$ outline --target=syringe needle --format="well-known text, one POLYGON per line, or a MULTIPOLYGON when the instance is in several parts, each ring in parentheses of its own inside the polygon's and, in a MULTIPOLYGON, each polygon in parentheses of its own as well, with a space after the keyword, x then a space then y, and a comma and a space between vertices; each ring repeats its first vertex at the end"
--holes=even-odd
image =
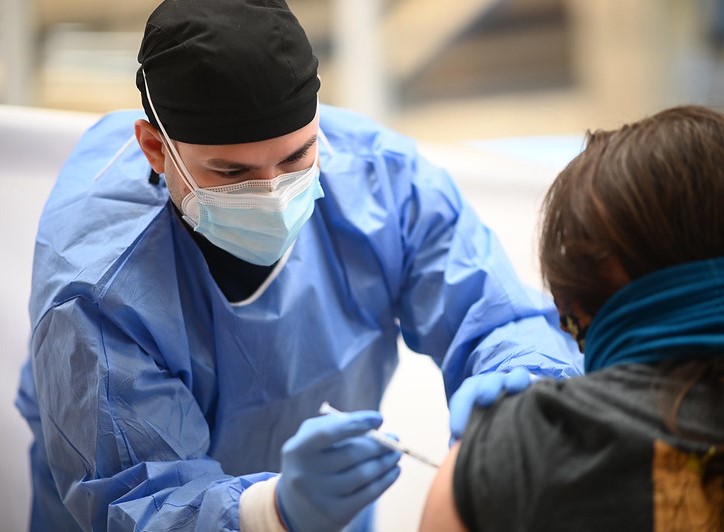
MULTIPOLYGON (((387 447, 401 452, 427 465, 435 468, 439 468, 439 464, 419 453, 410 449, 394 439, 377 430, 373 429, 365 433, 381 444, 387 447)), ((331 414, 342 414, 343 412, 336 409, 327 402, 325 400, 320 407, 319 412, 324 415, 331 414)))

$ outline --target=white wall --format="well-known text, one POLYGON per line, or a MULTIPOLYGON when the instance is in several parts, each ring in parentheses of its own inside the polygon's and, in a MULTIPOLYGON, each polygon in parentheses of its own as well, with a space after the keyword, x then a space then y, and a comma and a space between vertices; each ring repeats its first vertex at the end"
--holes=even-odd
MULTIPOLYGON (((0 190, 5 194, 0 216, 4 244, 0 267, 0 334, 1 341, 0 370, 0 473, 0 531, 18 531, 26 529, 29 512, 29 469, 27 460, 30 432, 13 405, 20 367, 25 357, 29 326, 27 311, 33 243, 40 212, 62 162, 83 130, 96 118, 92 115, 34 110, 0 106, 0 190)), ((578 139, 535 139, 508 139, 456 145, 423 145, 422 150, 432 160, 448 167, 483 220, 499 234, 523 280, 532 285, 538 284, 533 252, 533 234, 539 202, 550 180, 581 145, 578 139)), ((384 429, 398 434, 404 443, 440 461, 445 454, 449 437, 447 412, 440 373, 430 359, 411 353, 403 348, 401 365, 383 402, 384 429)), ((403 532, 416 530, 427 490, 435 470, 404 457, 402 476, 380 501, 379 528, 380 532, 403 532)))
POLYGON ((59 167, 80 134, 95 119, 92 115, 34 110, 0 106, 0 189, 3 198, 0 210, 0 225, 3 242, 0 263, 0 389, 0 492, 0 530, 12 532, 26 530, 29 513, 30 487, 28 457, 28 450, 31 438, 29 429, 14 406, 20 368, 25 358, 29 331, 28 304, 34 238, 40 213, 59 167))

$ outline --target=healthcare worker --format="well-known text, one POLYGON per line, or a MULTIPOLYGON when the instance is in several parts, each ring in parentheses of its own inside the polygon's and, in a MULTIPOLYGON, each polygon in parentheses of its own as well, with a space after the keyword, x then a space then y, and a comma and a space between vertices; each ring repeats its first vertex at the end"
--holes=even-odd
MULTIPOLYGON (((557 329, 557 314, 550 301, 520 285, 499 242, 465 202, 447 174, 419 156, 412 141, 355 114, 318 104, 318 64, 302 28, 282 0, 166 0, 150 15, 140 50, 137 80, 145 112, 110 113, 86 133, 63 169, 44 209, 37 236, 30 307, 32 325, 31 356, 23 372, 17 404, 32 428, 33 530, 335 530, 372 528, 372 504, 399 475, 398 456, 364 434, 382 423, 377 408, 397 363, 398 335, 415 351, 430 355, 441 366, 448 396, 468 377, 473 384, 490 372, 523 371, 559 378, 579 373, 579 352, 557 329), (323 400, 352 414, 316 417, 323 400)), ((460 426, 474 403, 484 401, 491 381, 483 379, 450 415, 460 426)))

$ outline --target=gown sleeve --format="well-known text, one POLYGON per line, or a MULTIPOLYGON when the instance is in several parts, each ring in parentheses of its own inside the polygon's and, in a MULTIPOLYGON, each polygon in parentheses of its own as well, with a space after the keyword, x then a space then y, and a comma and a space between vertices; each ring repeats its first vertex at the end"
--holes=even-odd
POLYGON ((492 371, 506 371, 521 365, 536 375, 558 378, 580 374, 582 358, 574 342, 559 330, 557 312, 550 298, 522 284, 496 235, 479 220, 474 210, 465 201, 447 173, 415 154, 403 168, 398 156, 394 162, 397 169, 409 174, 409 188, 398 208, 404 249, 404 278, 398 313, 402 335, 407 345, 414 351, 431 355, 442 368, 448 399, 467 376, 492 371))
MULTIPOLYGON (((48 462, 62 501, 83 530, 239 530, 238 504, 240 493, 254 482, 274 476, 267 473, 238 477, 225 474, 219 463, 208 456, 210 441, 207 422, 192 393, 187 376, 173 374, 139 346, 143 343, 131 337, 131 330, 104 316, 95 302, 79 297, 62 303, 45 314, 33 335, 33 366, 43 371, 35 371, 38 399, 48 462)), ((135 331, 140 336, 144 330, 139 326, 135 331)))

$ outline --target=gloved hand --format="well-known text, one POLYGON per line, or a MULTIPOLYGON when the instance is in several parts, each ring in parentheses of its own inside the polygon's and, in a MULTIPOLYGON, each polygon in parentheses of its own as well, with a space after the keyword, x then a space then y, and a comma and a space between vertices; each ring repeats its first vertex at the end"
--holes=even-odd
POLYGON ((295 435, 283 445, 281 473, 277 487, 277 503, 280 514, 288 530, 295 532, 311 531, 320 532, 341 529, 351 521, 362 509, 375 500, 398 478, 400 471, 398 464, 401 453, 383 446, 365 434, 368 430, 378 428, 382 422, 381 414, 373 411, 359 411, 350 413, 317 417, 306 420, 295 435))
POLYGON ((460 439, 467 424, 470 415, 474 406, 490 406, 494 403, 501 393, 508 394, 515 394, 529 387, 533 379, 532 375, 524 368, 518 367, 507 373, 490 373, 475 375, 467 378, 452 396, 449 403, 451 438, 455 440, 460 439))

